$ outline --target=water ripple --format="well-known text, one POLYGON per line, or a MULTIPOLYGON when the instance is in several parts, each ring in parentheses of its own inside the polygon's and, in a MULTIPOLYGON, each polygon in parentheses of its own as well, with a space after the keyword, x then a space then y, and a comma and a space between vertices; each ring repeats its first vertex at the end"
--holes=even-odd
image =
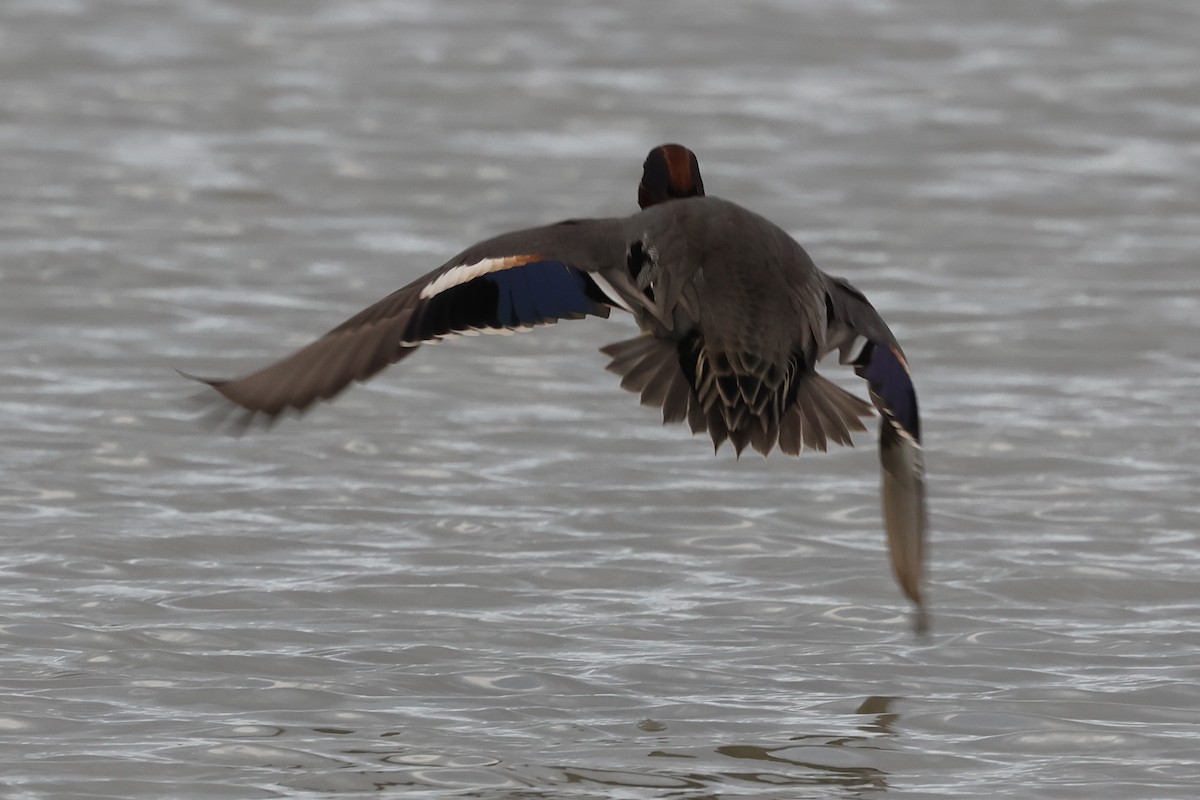
POLYGON ((1200 378, 1195 175, 1200 164, 1195 4, 1052 2, 1005 8, 947 2, 556 4, 346 0, 313 8, 56 0, 2 5, 0 296, 0 530, 0 764, 12 796, 234 798, 368 794, 402 787, 427 796, 486 798, 796 796, 1194 797, 1196 781, 1198 500, 1194 431, 1200 378), (629 320, 588 321, 510 338, 438 346, 307 418, 236 440, 200 427, 174 370, 227 375, 281 355, 485 235, 564 216, 629 212, 641 152, 664 140, 683 140, 701 153, 709 190, 753 206, 798 236, 822 266, 859 284, 893 325, 916 372, 927 427, 934 633, 915 640, 883 554, 875 444, 798 460, 720 455, 618 389, 596 347, 632 335, 629 320))

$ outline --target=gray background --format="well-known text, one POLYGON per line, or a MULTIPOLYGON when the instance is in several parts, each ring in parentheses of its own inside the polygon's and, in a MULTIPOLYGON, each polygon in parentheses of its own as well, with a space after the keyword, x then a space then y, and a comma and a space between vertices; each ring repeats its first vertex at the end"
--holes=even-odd
POLYGON ((1194 797, 1200 777, 1197 394, 1200 389, 1200 6, 1192 0, 959 2, 955 0, 783 2, 436 2, 164 0, 4 0, 0 12, 0 789, 3 797, 342 797, 402 786, 412 795, 479 798, 1194 797), (709 191, 751 206, 793 232, 825 270, 852 278, 891 322, 913 363, 926 424, 932 510, 934 635, 915 640, 883 555, 873 435, 838 453, 734 460, 622 393, 596 348, 632 334, 629 320, 591 321, 434 347, 309 417, 237 440, 203 429, 187 402, 195 389, 171 370, 231 375, 265 364, 488 234, 568 216, 629 213, 646 150, 674 139, 699 153, 709 191))

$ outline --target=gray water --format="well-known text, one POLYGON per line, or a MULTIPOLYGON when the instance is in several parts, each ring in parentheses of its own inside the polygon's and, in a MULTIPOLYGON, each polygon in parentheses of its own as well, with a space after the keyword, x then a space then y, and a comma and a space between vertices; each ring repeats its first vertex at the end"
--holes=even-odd
POLYGON ((402 796, 500 798, 836 798, 840 797, 1195 798, 1200 780, 1200 469, 1195 425, 1200 403, 1200 5, 1192 1, 634 2, 4 0, 0 19, 0 797, 223 798, 402 796), (890 321, 912 362, 922 403, 931 495, 933 634, 917 639, 884 558, 873 435, 838 453, 738 460, 658 418, 621 390, 596 348, 632 334, 629 320, 589 321, 432 347, 329 407, 239 439, 204 428, 188 401, 196 389, 172 371, 235 375, 278 357, 485 235, 573 215, 628 214, 646 150, 676 140, 698 151, 709 191, 751 206, 793 232, 826 271, 851 277, 890 321))

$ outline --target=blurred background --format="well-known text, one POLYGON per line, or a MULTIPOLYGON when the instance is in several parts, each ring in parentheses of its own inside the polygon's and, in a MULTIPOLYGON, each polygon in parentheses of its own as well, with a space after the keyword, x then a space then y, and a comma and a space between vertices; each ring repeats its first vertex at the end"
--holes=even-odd
POLYGON ((1195 437, 1200 381, 1200 7, 1189 0, 1022 0, 1001 4, 926 0, 574 2, 419 0, 3 0, 0 12, 0 768, 8 797, 343 797, 406 790, 432 797, 521 798, 900 797, 1193 798, 1200 779, 1200 489, 1195 437), (917 639, 888 571, 879 517, 874 431, 839 453, 735 460, 622 393, 597 347, 633 335, 630 320, 595 320, 432 347, 328 407, 238 440, 204 428, 189 401, 197 390, 173 371, 237 375, 288 352, 484 236, 560 218, 631 213, 645 152, 673 140, 698 153, 708 190, 769 216, 804 244, 820 267, 861 287, 904 343, 922 402, 931 498, 933 634, 917 639))

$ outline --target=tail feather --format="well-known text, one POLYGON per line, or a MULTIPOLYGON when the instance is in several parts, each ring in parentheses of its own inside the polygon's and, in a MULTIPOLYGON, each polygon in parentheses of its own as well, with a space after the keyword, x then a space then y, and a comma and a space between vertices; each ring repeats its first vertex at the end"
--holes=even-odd
POLYGON ((681 370, 675 369, 671 375, 669 384, 662 402, 663 424, 681 422, 689 418, 690 409, 692 404, 692 390, 681 370))
POLYGON ((761 425, 755 425, 752 429, 750 445, 763 456, 767 456, 778 440, 779 436, 779 424, 774 417, 767 417, 763 416, 761 425))
POLYGON ((747 425, 739 424, 740 420, 730 427, 729 434, 730 441, 732 442, 736 452, 739 457, 742 452, 751 442, 757 429, 757 425, 747 425))
POLYGON ((707 429, 707 417, 703 409, 697 399, 693 396, 688 404, 687 417, 688 424, 690 429, 693 434, 704 433, 707 429))
POLYGON ((809 372, 795 383, 795 402, 781 417, 779 439, 781 449, 786 453, 797 455, 805 448, 826 451, 830 439, 839 444, 852 446, 850 431, 866 431, 861 419, 875 415, 871 405, 848 392, 822 376, 809 372))
POLYGON ((825 432, 829 440, 844 446, 852 446, 849 430, 848 426, 841 416, 841 410, 830 396, 823 394, 819 394, 813 399, 820 410, 823 418, 825 432))
POLYGON ((728 439, 739 455, 749 446, 766 456, 777 444, 788 455, 799 455, 804 448, 825 451, 831 442, 851 446, 851 432, 866 430, 860 418, 874 416, 873 406, 811 371, 793 379, 794 369, 776 367, 753 355, 707 353, 701 340, 669 341, 645 334, 601 348, 611 358, 608 369, 621 376, 621 387, 640 395, 643 404, 662 408, 664 423, 687 421, 693 433, 707 432, 717 449, 728 439), (742 374, 741 369, 754 370, 754 374, 742 374))
POLYGON ((792 456, 799 456, 803 447, 802 440, 802 434, 803 419, 797 407, 794 406, 784 411, 780 419, 778 435, 778 442, 781 450, 786 454, 792 456))
POLYGON ((664 404, 670 390, 674 373, 679 371, 670 364, 666 363, 661 365, 647 376, 641 395, 642 404, 661 408, 664 404))
POLYGON ((804 446, 822 452, 827 451, 827 441, 824 431, 824 422, 811 392, 798 391, 795 403, 803 419, 802 433, 804 446))
MULTIPOLYGON (((720 408, 712 404, 705 412, 707 421, 707 429, 714 445, 714 451, 718 450, 723 443, 730 438, 731 432, 720 408)), ((742 448, 737 448, 739 454, 742 448)), ((737 447, 737 441, 734 446, 737 447)))
POLYGON ((867 428, 861 419, 873 416, 871 406, 864 401, 846 391, 837 391, 825 396, 835 408, 838 415, 847 428, 846 436, 849 440, 849 432, 866 432, 867 428))
POLYGON ((680 367, 677 349, 672 343, 647 335, 643 335, 606 346, 600 350, 612 359, 606 368, 622 376, 621 387, 640 394, 642 404, 662 407, 664 423, 688 420, 694 432, 698 432, 696 426, 706 424, 703 411, 680 367))
POLYGON ((632 339, 612 344, 602 348, 601 351, 613 359, 606 367, 611 371, 623 376, 649 354, 653 353, 658 347, 658 342, 651 336, 640 336, 632 339))

